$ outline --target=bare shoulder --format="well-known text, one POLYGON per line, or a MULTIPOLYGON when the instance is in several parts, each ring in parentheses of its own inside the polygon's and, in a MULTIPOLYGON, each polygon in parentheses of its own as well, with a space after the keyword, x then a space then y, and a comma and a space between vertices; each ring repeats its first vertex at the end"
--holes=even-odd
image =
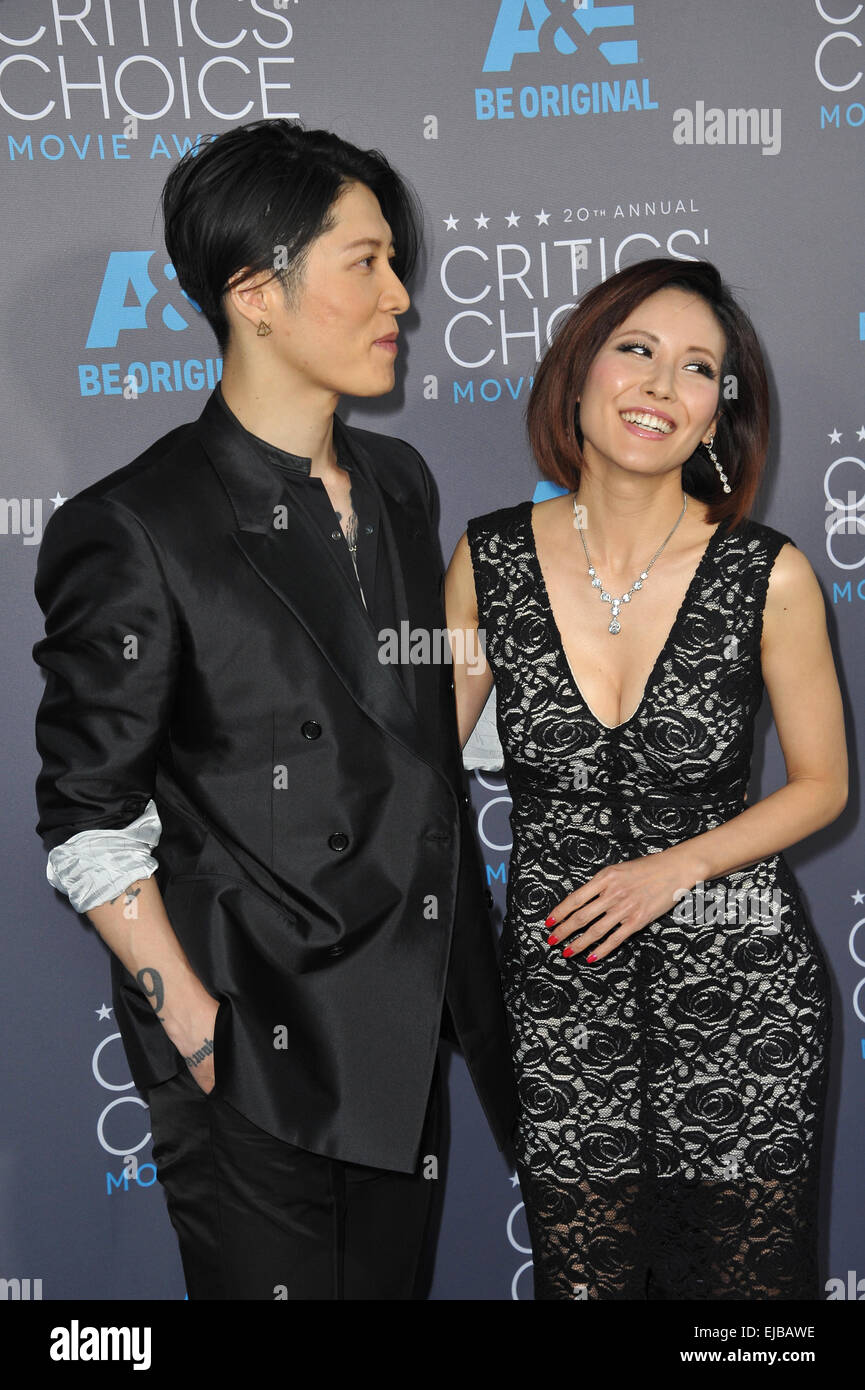
POLYGON ((448 569, 456 574, 460 574, 471 570, 471 556, 467 532, 463 532, 456 544, 448 569))
POLYGON ((810 627, 824 631, 826 623, 825 600, 817 577, 806 555, 793 544, 785 543, 779 550, 771 571, 767 588, 764 615, 764 639, 770 640, 775 632, 788 634, 793 623, 802 631, 810 627))
POLYGON ((766 611, 772 609, 782 611, 789 606, 818 600, 822 606, 823 598, 819 583, 809 560, 799 548, 787 541, 779 550, 771 571, 767 590, 766 611))
POLYGON ((564 519, 570 517, 573 512, 573 493, 555 496, 533 504, 531 510, 531 520, 533 528, 537 534, 543 536, 550 529, 554 530, 558 528, 564 519))

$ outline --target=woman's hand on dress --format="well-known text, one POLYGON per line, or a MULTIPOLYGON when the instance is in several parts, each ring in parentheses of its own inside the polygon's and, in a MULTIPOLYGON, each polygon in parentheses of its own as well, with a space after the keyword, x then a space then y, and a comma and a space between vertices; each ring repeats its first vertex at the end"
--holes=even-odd
POLYGON ((563 943, 566 957, 587 949, 587 960, 593 962, 603 959, 639 930, 670 911, 700 877, 676 852, 678 847, 605 867, 553 908, 544 925, 550 930, 550 950, 563 943))

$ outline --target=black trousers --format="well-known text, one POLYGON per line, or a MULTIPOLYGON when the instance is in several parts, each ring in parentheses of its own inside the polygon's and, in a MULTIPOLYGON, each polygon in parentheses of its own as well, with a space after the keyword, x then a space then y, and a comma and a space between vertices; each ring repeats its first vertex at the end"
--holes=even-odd
POLYGON ((434 1172, 444 1167, 439 1150, 441 1128, 441 1081, 436 1062, 416 1173, 408 1174, 343 1162, 303 1150, 267 1134, 216 1095, 205 1095, 186 1070, 147 1092, 153 1138, 153 1158, 177 1236, 190 1300, 254 1300, 411 1299, 437 1188, 434 1172))

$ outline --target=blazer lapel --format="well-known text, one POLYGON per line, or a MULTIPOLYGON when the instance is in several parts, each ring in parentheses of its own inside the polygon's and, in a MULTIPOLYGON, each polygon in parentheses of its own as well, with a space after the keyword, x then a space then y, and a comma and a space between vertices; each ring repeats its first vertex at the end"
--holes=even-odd
MULTIPOLYGON (((266 461, 250 448, 245 437, 211 396, 194 428, 231 501, 239 524, 233 538, 245 560, 302 624, 353 698, 369 717, 415 754, 423 752, 423 743, 414 708, 394 667, 379 660, 377 635, 357 589, 349 581, 322 540, 311 517, 292 498, 266 461)), ((400 589, 399 565, 393 573, 400 589)))
MULTIPOLYGON (((391 570, 398 621, 427 636, 429 640, 429 658, 435 664, 450 657, 441 590, 442 563, 437 543, 431 547, 429 517, 415 490, 407 492, 401 485, 401 472, 375 467, 367 450, 355 433, 348 442, 354 459, 362 469, 365 478, 378 494, 382 519, 382 540, 387 550, 391 570), (439 578, 438 587, 431 579, 431 575, 439 578)), ((431 672, 408 661, 404 669, 415 710, 424 709, 423 717, 419 718, 419 735, 425 755, 436 766, 442 759, 441 732, 437 718, 430 717, 437 701, 437 695, 420 700, 420 684, 425 681, 427 692, 438 685, 431 672)), ((404 655, 403 633, 400 629, 400 654, 404 655)), ((337 420, 335 426, 344 432, 345 427, 337 420)))

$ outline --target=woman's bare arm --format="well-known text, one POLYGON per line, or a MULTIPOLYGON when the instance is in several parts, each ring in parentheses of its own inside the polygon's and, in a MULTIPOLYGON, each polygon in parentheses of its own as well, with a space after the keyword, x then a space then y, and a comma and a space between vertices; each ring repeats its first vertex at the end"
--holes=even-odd
POLYGON ((472 733, 492 688, 492 674, 484 655, 482 635, 478 631, 478 611, 473 569, 467 538, 464 533, 457 545, 445 578, 445 597, 448 627, 451 638, 455 693, 460 743, 463 747, 472 733))
POLYGON ((762 671, 786 767, 786 784, 729 822, 688 842, 699 872, 697 878, 703 880, 731 872, 795 844, 837 818, 846 804, 848 792, 848 765, 842 701, 827 630, 824 597, 808 560, 800 550, 786 544, 778 555, 769 580, 763 624, 762 671))

